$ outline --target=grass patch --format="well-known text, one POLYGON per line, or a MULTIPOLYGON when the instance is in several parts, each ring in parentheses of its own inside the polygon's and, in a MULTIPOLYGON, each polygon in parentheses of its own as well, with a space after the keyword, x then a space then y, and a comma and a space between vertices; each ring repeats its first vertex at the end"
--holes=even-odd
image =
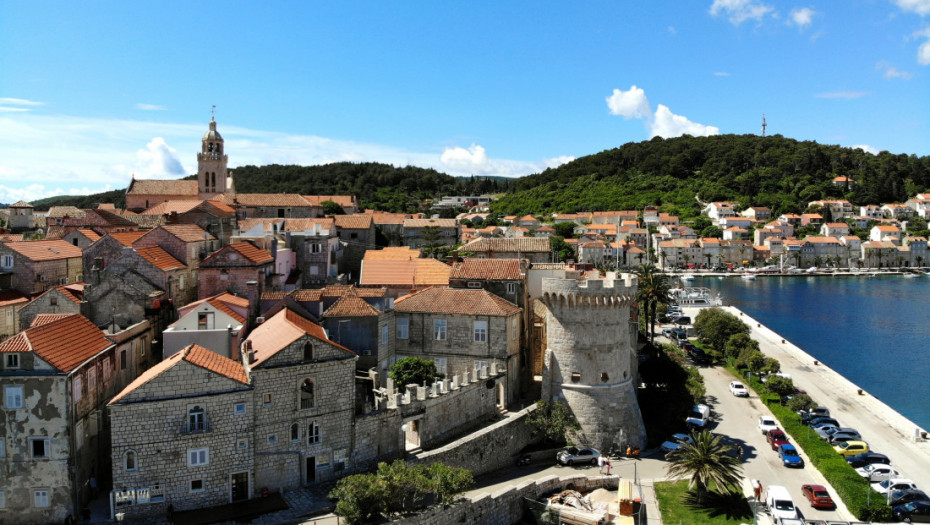
MULTIPOLYGON (((757 376, 752 376, 748 382, 748 386, 758 393, 762 401, 766 404, 780 424, 780 428, 790 435, 796 446, 804 450, 810 461, 822 474, 851 513, 861 520, 882 521, 890 521, 892 517, 890 507, 886 504, 883 496, 871 489, 867 480, 859 475, 831 445, 802 423, 798 415, 780 403, 780 396, 770 392, 757 376), (871 492, 871 505, 867 504, 870 490, 871 492)), ((738 377, 743 377, 740 371, 727 365, 728 370, 738 377)))
POLYGON ((716 525, 732 524, 737 525, 752 521, 752 511, 750 505, 741 493, 730 495, 724 494, 710 493, 704 506, 698 506, 695 502, 695 496, 693 492, 688 490, 688 480, 683 480, 674 482, 657 482, 654 487, 663 522, 669 524, 716 525))

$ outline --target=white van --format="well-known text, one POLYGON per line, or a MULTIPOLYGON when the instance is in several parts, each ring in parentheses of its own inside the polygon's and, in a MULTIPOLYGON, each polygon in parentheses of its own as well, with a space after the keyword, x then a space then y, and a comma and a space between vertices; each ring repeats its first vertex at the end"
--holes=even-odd
POLYGON ((782 524, 784 520, 801 518, 787 489, 782 486, 772 485, 767 488, 765 502, 776 524, 782 524))
POLYGON ((699 404, 694 406, 688 417, 686 419, 686 424, 690 427, 704 428, 710 417, 710 413, 711 411, 709 406, 704 404, 699 404))

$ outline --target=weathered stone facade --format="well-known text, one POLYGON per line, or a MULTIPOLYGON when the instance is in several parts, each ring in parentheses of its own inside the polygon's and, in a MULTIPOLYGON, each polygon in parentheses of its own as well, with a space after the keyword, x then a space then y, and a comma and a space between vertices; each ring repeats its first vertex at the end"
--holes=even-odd
POLYGON ((580 433, 584 444, 603 450, 628 444, 643 447, 646 441, 645 429, 638 406, 635 389, 636 357, 633 344, 636 333, 630 322, 630 304, 636 293, 637 284, 634 277, 628 274, 620 276, 612 272, 603 280, 543 279, 543 294, 540 300, 546 309, 545 324, 547 345, 541 399, 548 401, 563 401, 569 406, 581 425, 580 433))
POLYGON ((25 295, 38 294, 55 285, 83 281, 83 273, 80 249, 62 240, 55 241, 22 241, 11 243, 0 243, 0 273, 4 273, 4 288, 17 290, 25 295), (40 257, 27 255, 17 249, 22 243, 33 245, 29 247, 30 252, 40 245, 44 252, 58 255, 52 256, 44 255, 40 257))

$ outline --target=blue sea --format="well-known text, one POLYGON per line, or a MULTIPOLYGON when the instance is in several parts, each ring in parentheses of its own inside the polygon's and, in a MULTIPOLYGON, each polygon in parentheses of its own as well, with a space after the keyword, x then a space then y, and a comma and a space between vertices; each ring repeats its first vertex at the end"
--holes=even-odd
POLYGON ((863 388, 923 428, 930 428, 930 347, 930 276, 906 278, 900 276, 868 277, 759 277, 751 281, 738 278, 698 277, 688 285, 706 287, 721 294, 724 303, 741 309, 854 383, 863 388))

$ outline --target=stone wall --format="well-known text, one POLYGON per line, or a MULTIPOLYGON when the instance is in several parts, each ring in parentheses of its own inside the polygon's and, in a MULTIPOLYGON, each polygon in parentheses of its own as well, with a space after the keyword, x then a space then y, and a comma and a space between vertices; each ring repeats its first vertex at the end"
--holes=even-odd
POLYGON ((600 488, 617 490, 619 477, 613 476, 593 476, 576 475, 563 477, 550 476, 537 480, 527 481, 493 494, 487 493, 461 501, 449 507, 436 506, 414 516, 393 521, 395 525, 417 525, 480 524, 507 525, 520 522, 524 514, 524 498, 536 500, 546 495, 570 488, 582 492, 588 492, 600 488))

